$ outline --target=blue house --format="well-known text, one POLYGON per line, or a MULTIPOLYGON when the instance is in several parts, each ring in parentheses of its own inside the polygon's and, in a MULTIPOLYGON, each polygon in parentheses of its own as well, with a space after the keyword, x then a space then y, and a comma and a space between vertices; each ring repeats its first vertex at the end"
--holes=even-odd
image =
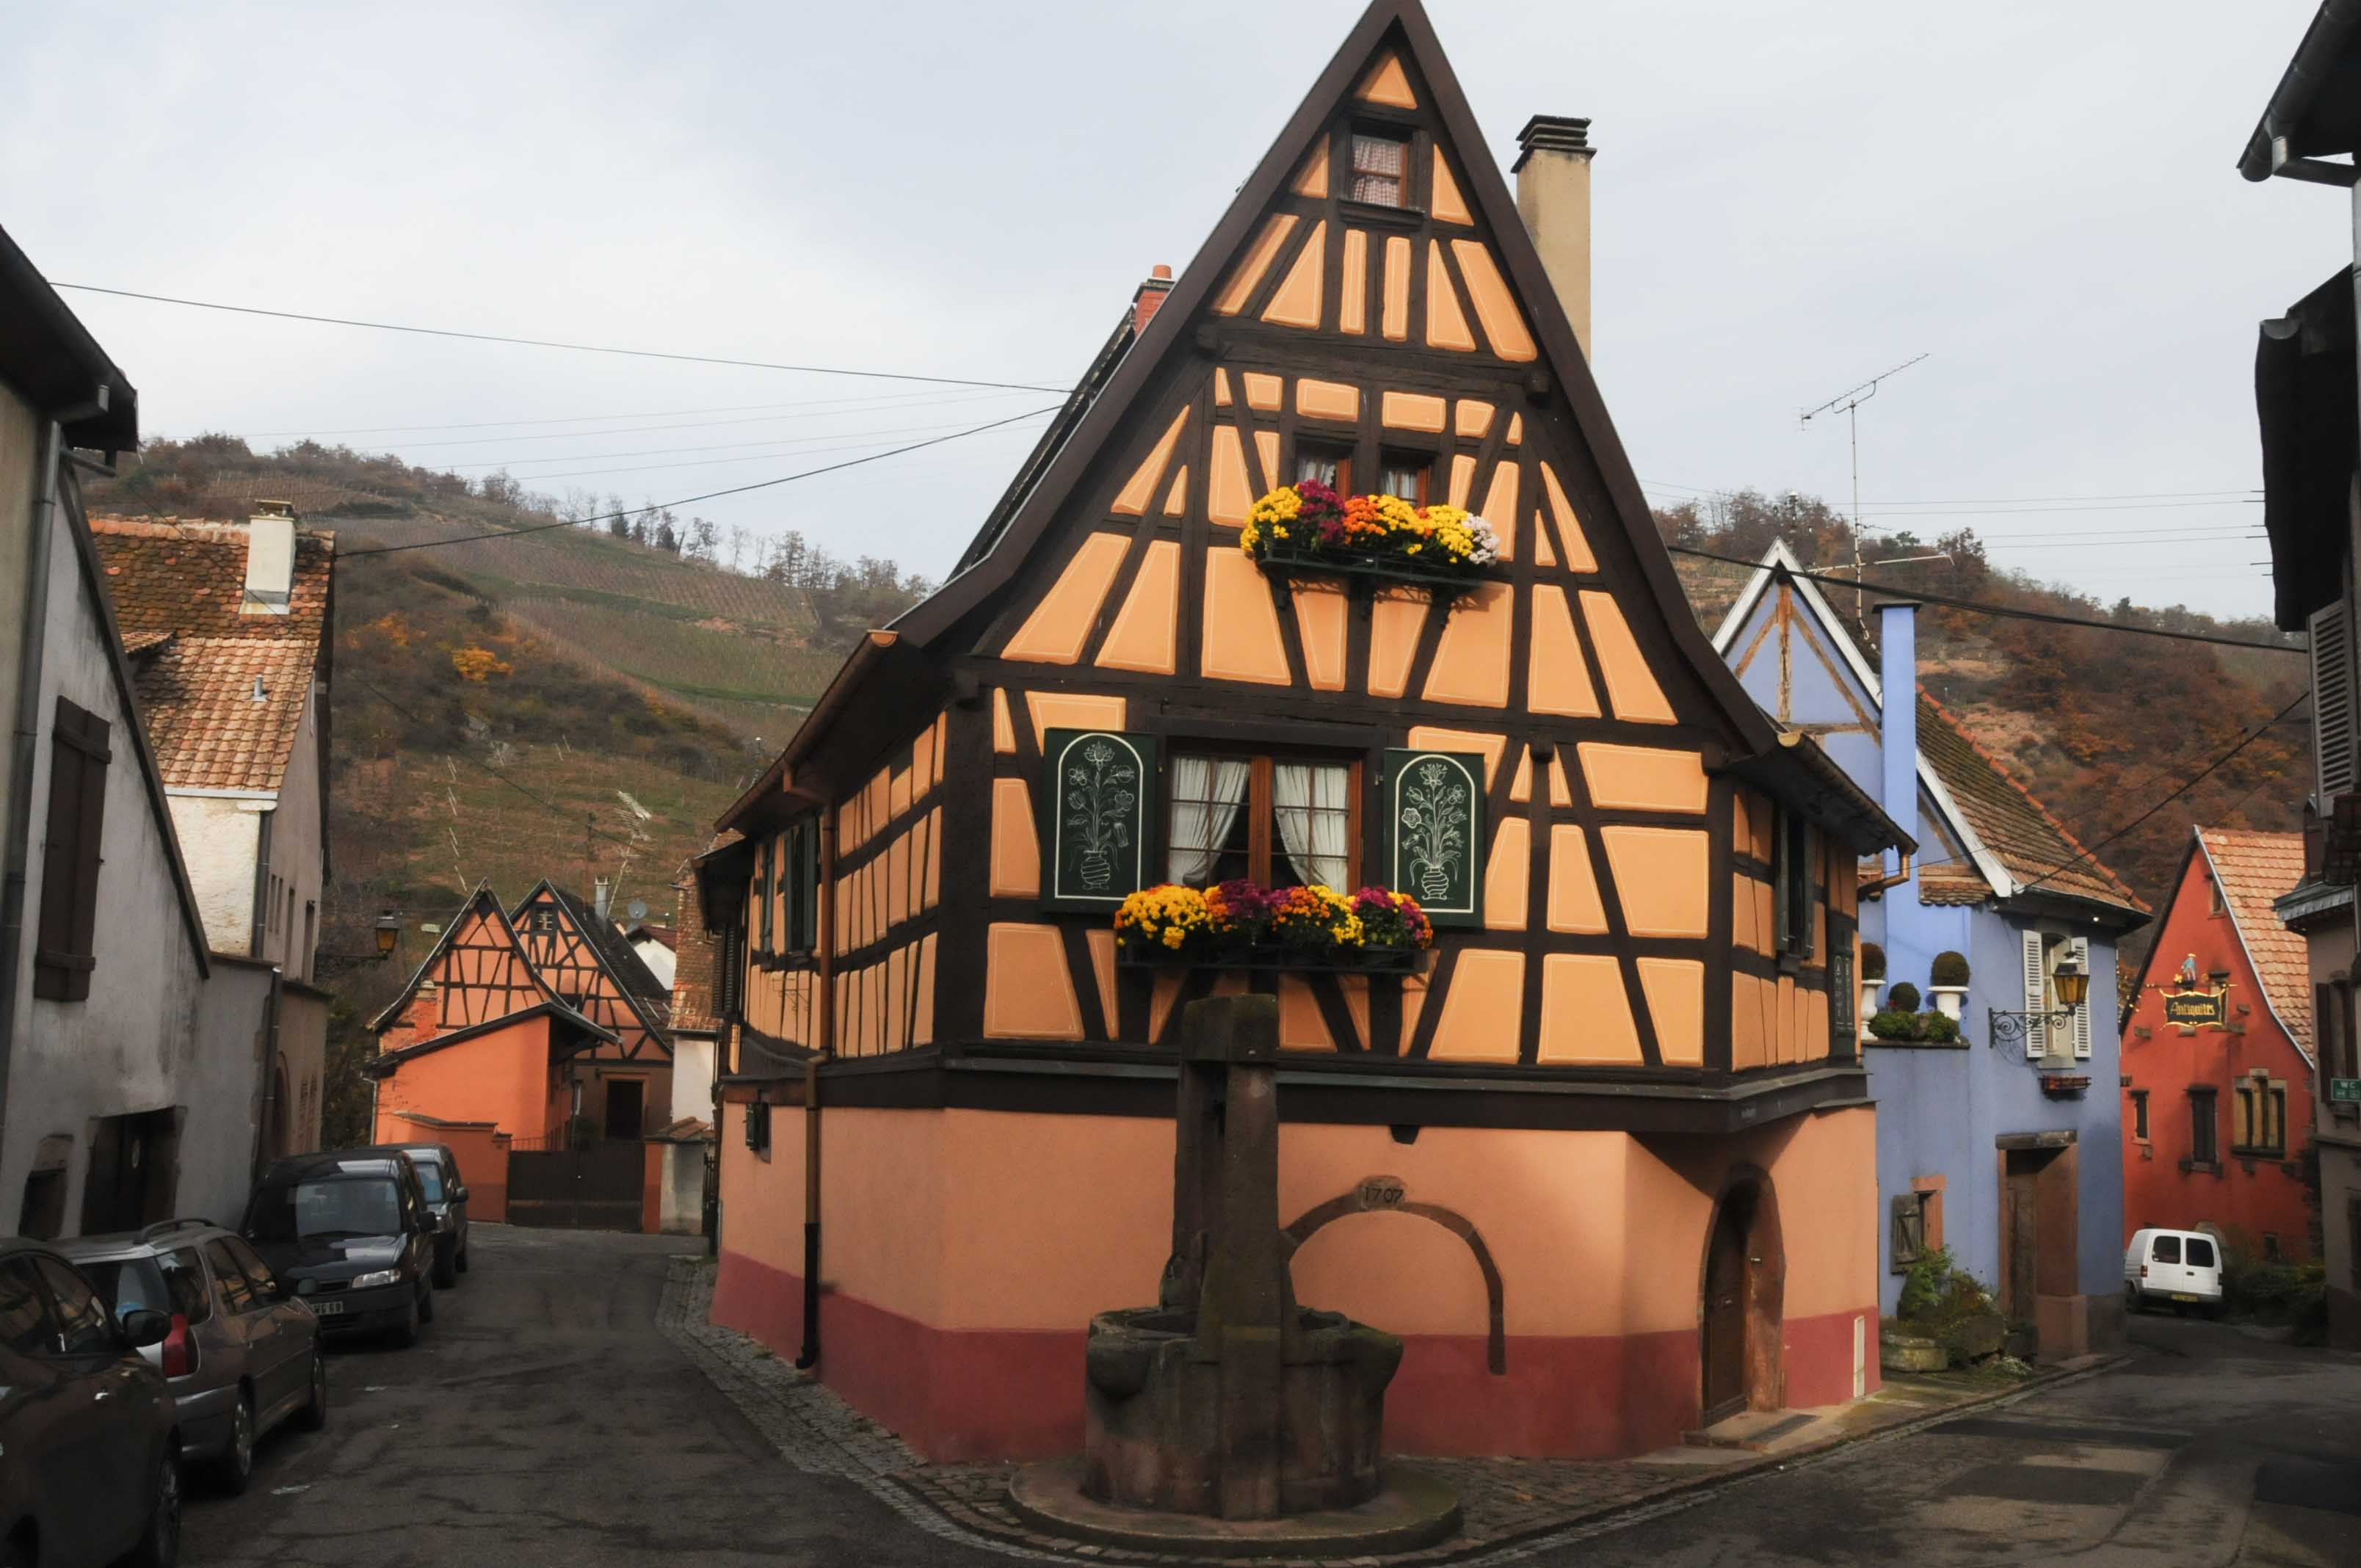
POLYGON ((2115 942, 2148 918, 2149 910, 1916 684, 1915 605, 1882 603, 1874 665, 1784 544, 1773 544, 1716 634, 1716 646, 1767 714, 1810 736, 1920 844, 1916 857, 1863 864, 1861 934, 1886 954, 1885 981, 1864 981, 1860 1017, 1877 1116, 1883 1309, 1892 1313, 1907 1267, 1923 1250, 1947 1245, 1957 1263, 1993 1288, 2009 1316, 2036 1324, 2040 1355, 2059 1360, 2121 1341, 2123 1217, 2115 942), (1960 1026, 1956 1041, 1876 1038, 1868 1022, 1905 981, 1960 1026), (2088 1003, 2062 1017, 2054 976, 2070 961, 2089 976, 2088 1003), (1965 959, 1965 985, 1934 986, 1939 957, 1948 979, 1965 959))

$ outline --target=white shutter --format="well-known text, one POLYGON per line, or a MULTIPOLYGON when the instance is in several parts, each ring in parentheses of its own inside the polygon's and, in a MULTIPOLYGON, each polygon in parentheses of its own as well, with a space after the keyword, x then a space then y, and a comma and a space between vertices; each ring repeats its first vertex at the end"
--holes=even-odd
POLYGON ((2039 1015, 2047 1010, 2047 991, 2043 938, 2038 931, 2025 930, 2020 932, 2023 956, 2024 1011, 2027 1014, 2025 1047, 2027 1058, 2039 1058, 2047 1053, 2047 1029, 2039 1015))
MULTIPOLYGON (((2084 1004, 2074 1012, 2072 1022, 2073 1056, 2085 1060, 2092 1056, 2092 1022, 2093 1012, 2102 1003, 2097 990, 2093 989, 2087 993, 2084 1004)), ((2073 961, 2088 975, 2092 974, 2088 938, 2078 937, 2070 939, 2070 952, 2073 961)))
POLYGON ((2330 815, 2335 796, 2354 790, 2356 784, 2356 724, 2352 627, 2347 602, 2341 598, 2311 615, 2308 623, 2311 659, 2312 696, 2321 813, 2330 815))

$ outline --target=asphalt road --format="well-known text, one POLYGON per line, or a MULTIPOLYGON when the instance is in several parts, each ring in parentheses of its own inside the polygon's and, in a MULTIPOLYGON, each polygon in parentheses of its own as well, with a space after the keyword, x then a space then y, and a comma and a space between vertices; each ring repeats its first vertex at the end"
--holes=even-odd
POLYGON ((1538 1560, 1598 1568, 1854 1563, 1969 1564, 2071 1563, 2093 1567, 2188 1568, 2213 1564, 2361 1565, 2361 1357, 2257 1341, 2229 1325, 2145 1314, 2134 1321, 2131 1365, 1892 1440, 1863 1442, 1810 1465, 1740 1481, 1693 1506, 1598 1534, 1538 1560))
POLYGON ((654 1324, 669 1256, 699 1245, 684 1239, 483 1226, 471 1238, 472 1268, 455 1289, 437 1292, 437 1318, 413 1350, 360 1343, 331 1353, 331 1425, 318 1436, 282 1431, 262 1443, 247 1496, 224 1498, 192 1482, 183 1560, 194 1568, 236 1564, 358 1568, 672 1565, 997 1564, 1008 1560, 921 1536, 849 1481, 792 1472, 654 1324))
MULTIPOLYGON (((793 1470, 655 1324, 669 1256, 695 1244, 679 1239, 481 1227, 474 1239, 474 1266, 414 1350, 359 1344, 332 1355, 330 1430, 267 1440, 249 1495, 234 1500, 195 1490, 188 1508, 185 1560, 192 1564, 603 1568, 642 1563, 1006 1568, 1011 1557, 924 1534, 849 1480, 793 1470)), ((2133 1364, 1902 1437, 1867 1442, 1795 1468, 1742 1478, 1695 1500, 1518 1558, 1595 1568, 1857 1563, 1964 1564, 2361 1564, 2361 1358, 2256 1341, 2221 1324, 2150 1316, 2136 1320, 2133 1364)))

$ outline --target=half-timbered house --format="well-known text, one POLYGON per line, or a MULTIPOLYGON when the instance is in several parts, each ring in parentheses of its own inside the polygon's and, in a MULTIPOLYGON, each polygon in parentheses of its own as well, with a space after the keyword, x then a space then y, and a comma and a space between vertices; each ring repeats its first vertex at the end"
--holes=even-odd
POLYGON ((489 1128, 519 1148, 563 1146, 569 1138, 635 1139, 669 1119, 671 1060, 662 990, 609 922, 599 920, 586 902, 544 881, 511 910, 504 910, 488 887, 478 889, 442 934, 399 996, 371 1022, 379 1048, 365 1070, 377 1081, 376 1135, 381 1141, 414 1141, 423 1127, 451 1123, 489 1128))
POLYGON ((1188 999, 1252 990, 1277 994, 1284 1045, 1280 1174, 1298 1297, 1400 1332, 1410 1348, 1388 1398, 1389 1442, 1408 1451, 1599 1454, 1641 1451, 1733 1409, 1842 1400, 1875 1384, 1874 1122, 1854 1043, 1854 862, 1898 832, 1812 741, 1765 718, 1695 626, 1586 363, 1586 123, 1540 118, 1528 127, 1513 200, 1416 0, 1379 0, 1360 21, 1180 278, 1153 277, 940 590, 857 648, 782 754, 721 820, 745 836, 701 861, 706 916, 720 927, 724 1122, 717 1318, 816 1360, 819 1376, 931 1455, 1038 1455, 1079 1443, 1085 1327, 1093 1311, 1153 1299, 1170 1234, 1173 1027, 1188 999), (1421 972, 1267 963, 1163 967, 1121 949, 1111 918, 1135 890, 1231 880, 1411 893, 1438 929, 1421 972), (1247 555, 1240 537, 1258 495, 1304 478, 1479 511, 1499 533, 1499 561, 1457 586, 1305 574, 1247 555))

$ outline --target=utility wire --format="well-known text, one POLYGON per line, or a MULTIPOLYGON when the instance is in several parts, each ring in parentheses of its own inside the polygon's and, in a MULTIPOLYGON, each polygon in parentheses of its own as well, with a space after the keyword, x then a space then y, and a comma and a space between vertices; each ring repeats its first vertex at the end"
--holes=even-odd
POLYGON ((925 406, 933 395, 921 389, 853 399, 825 399, 658 411, 634 411, 598 415, 486 420, 434 424, 284 430, 232 433, 246 440, 363 434, 390 434, 452 430, 536 427, 557 424, 598 423, 628 419, 668 418, 720 413, 742 413, 765 411, 815 409, 828 411, 920 400, 910 406, 925 406))
POLYGON ((2129 834, 2229 762, 2304 702, 2311 695, 2308 687, 2301 692, 2272 718, 2248 732, 2212 762, 2128 823, 2074 857, 2019 887, 2020 894, 2033 890, 2129 834))
POLYGON ((1046 407, 898 447, 785 476, 647 506, 577 520, 565 520, 517 529, 499 530, 452 538, 338 551, 340 560, 448 546, 484 540, 511 538, 559 529, 591 525, 770 488, 877 461, 994 429, 1058 410, 1046 407))
MULTIPOLYGON (((1774 572, 1797 578, 1840 587, 1860 587, 1896 598, 2003 618, 2265 652, 2302 655, 2306 649, 2291 645, 2257 642, 2196 632, 2185 632, 2079 618, 1942 595, 1916 588, 1870 582, 1857 583, 1851 578, 1780 566, 1774 572)), ((1758 569, 1763 567, 1763 562, 1687 547, 1666 545, 1670 553, 1758 569)))
MULTIPOLYGON (((531 789, 489 763, 462 752, 457 756, 545 808, 556 813, 569 813, 571 809, 531 789)), ((429 723, 368 682, 356 675, 346 674, 342 678, 349 681, 413 724, 425 725, 429 723)), ((632 842, 599 829, 593 823, 585 825, 588 831, 601 839, 627 849, 636 848, 632 842)))
POLYGON ((868 378, 1062 393, 1071 389, 1043 385, 730 358, 719 356, 637 349, 344 318, 164 296, 131 291, 50 280, 49 287, 228 313, 422 335, 681 362, 868 378))

